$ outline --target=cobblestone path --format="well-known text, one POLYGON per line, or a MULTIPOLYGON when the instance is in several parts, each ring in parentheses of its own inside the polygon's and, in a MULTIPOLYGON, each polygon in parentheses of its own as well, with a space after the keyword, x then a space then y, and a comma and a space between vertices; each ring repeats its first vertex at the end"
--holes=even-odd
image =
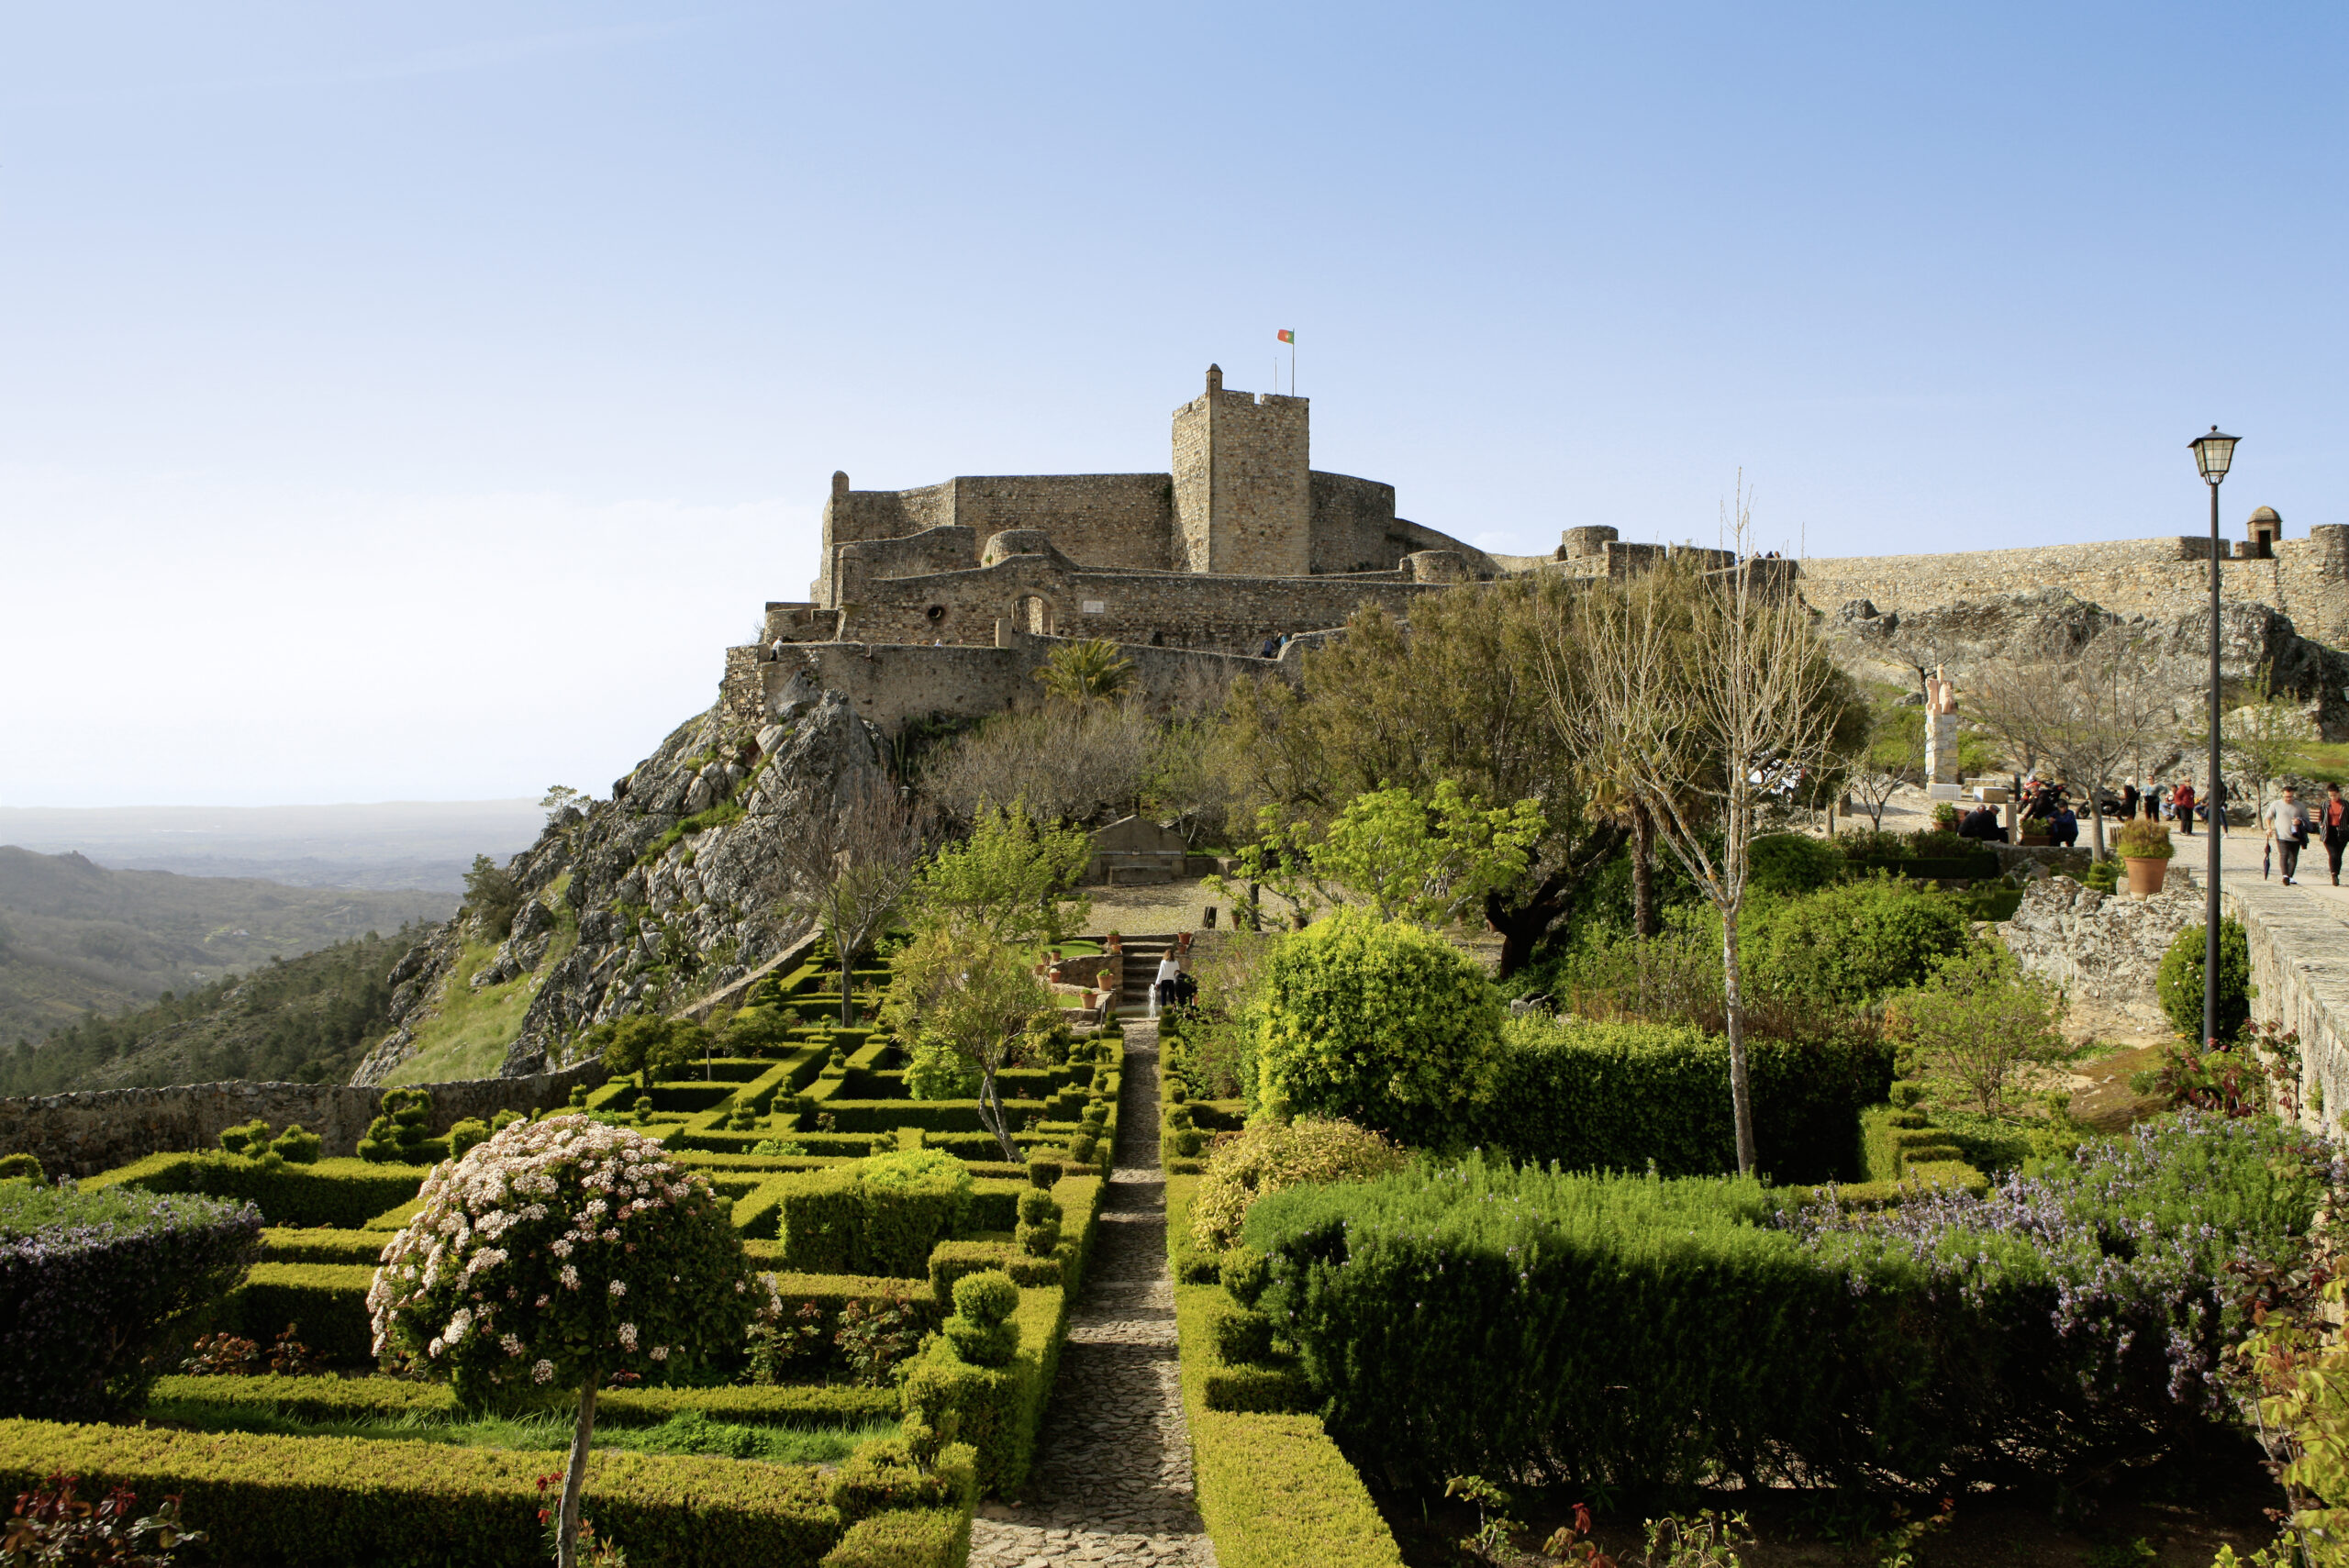
POLYGON ((974 1568, 1041 1568, 1057 1564, 1146 1565, 1150 1568, 1216 1568, 1216 1556, 1195 1509, 1187 1427, 1180 1403, 1173 1302, 1164 1243, 1163 1183, 1158 1162, 1157 1031, 1154 1022, 1126 1023, 1127 1050, 1115 1157, 1088 1279, 1074 1312, 1026 1500, 1019 1507, 982 1503, 970 1561, 974 1568))

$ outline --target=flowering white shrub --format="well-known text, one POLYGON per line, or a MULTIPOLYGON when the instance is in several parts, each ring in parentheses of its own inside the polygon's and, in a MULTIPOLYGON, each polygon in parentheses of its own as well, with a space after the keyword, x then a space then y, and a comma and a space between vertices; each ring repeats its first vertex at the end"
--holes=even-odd
POLYGON ((679 1169, 658 1143, 631 1129, 565 1116, 510 1125, 459 1159, 437 1165, 422 1185, 419 1209, 385 1249, 368 1296, 377 1355, 402 1350, 451 1377, 460 1398, 472 1405, 506 1404, 604 1385, 614 1373, 634 1373, 651 1382, 741 1350, 751 1319, 779 1310, 767 1280, 751 1273, 727 1207, 701 1174, 679 1169))

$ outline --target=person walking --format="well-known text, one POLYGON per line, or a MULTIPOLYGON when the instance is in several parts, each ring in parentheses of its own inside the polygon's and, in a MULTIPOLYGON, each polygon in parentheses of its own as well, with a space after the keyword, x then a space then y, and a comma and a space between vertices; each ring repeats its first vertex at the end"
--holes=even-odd
POLYGON ((2283 786, 2281 798, 2268 806, 2264 813, 2270 840, 2275 845, 2280 863, 2282 886, 2294 886, 2298 857, 2307 837, 2307 813, 2298 799, 2295 787, 2288 783, 2283 786))
POLYGON ((2344 800, 2341 784, 2336 782, 2327 784, 2327 799, 2318 806, 2319 823, 2329 862, 2332 886, 2340 885, 2341 868, 2344 848, 2349 848, 2349 800, 2344 800))
POLYGON ((1175 983, 1183 972, 1174 951, 1171 947, 1162 958, 1155 973, 1151 994, 1148 1017, 1154 1019, 1159 1017, 1162 1006, 1169 1006, 1174 1001, 1175 983))
POLYGON ((2215 778, 2208 807, 2210 823, 2214 833, 2223 837, 2226 827, 2226 813, 2231 796, 2231 792, 2226 781, 2222 777, 2215 778))
POLYGON ((2192 837, 2194 829, 2196 794, 2189 779, 2181 779, 2171 794, 2174 806, 2184 835, 2192 837))

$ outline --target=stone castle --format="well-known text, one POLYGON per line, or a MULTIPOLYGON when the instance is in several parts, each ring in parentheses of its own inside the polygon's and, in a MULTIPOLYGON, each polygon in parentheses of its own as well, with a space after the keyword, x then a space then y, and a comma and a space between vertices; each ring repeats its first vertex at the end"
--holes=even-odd
MULTIPOLYGON (((1367 604, 1408 619, 1412 598, 1458 584, 1538 573, 1621 580, 1674 555, 1715 571, 1735 562, 1729 551, 1626 541, 1609 526, 1572 527, 1548 557, 1497 555, 1398 516, 1392 485, 1310 467, 1309 399, 1226 390, 1219 368, 1209 366, 1202 394, 1173 412, 1170 467, 1165 473, 960 477, 910 490, 861 491, 837 473, 823 513, 822 561, 808 600, 767 603, 762 643, 729 650, 722 698, 732 714, 758 724, 818 691, 837 690, 886 732, 923 717, 970 718, 1038 701, 1033 671, 1059 639, 1099 637, 1124 645, 1146 697, 1208 689, 1252 668, 1268 640, 1292 639, 1275 667, 1294 675, 1301 651, 1367 604)), ((1819 610, 1909 614, 2056 587, 2120 616, 2173 619, 2203 613, 2209 539, 2192 536, 1967 552, 1773 562, 1819 610)), ((2303 638, 2349 647, 2349 525, 2321 525, 2288 540, 2275 512, 2262 506, 2230 552, 2221 589, 2229 602, 2282 612, 2303 638)))

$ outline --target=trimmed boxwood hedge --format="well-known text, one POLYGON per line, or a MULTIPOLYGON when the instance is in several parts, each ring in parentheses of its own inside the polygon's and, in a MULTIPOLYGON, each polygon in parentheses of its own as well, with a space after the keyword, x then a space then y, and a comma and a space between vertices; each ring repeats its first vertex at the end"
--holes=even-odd
POLYGON ((2061 1474, 2200 1425, 2218 1396, 2202 1378, 2232 1333, 2221 1270, 2235 1254, 2288 1263, 2323 1190, 2322 1153, 2274 1125, 2179 1118, 2083 1150, 1994 1199, 1916 1195, 1876 1224, 1796 1210, 1750 1180, 1575 1175, 1467 1162, 1341 1185, 1284 1189, 1252 1207, 1243 1238, 1267 1258, 1271 1282, 1258 1306, 1297 1345, 1332 1429, 1360 1461, 1422 1478, 1540 1465, 1585 1483, 1675 1485, 1728 1473, 1759 1478, 1793 1470, 1824 1481, 1941 1486, 1976 1477, 2061 1474))
MULTIPOLYGON (((188 1523, 208 1533, 214 1556, 251 1568, 319 1568, 345 1564, 379 1568, 538 1568, 546 1559, 536 1478, 562 1468, 562 1454, 352 1439, 189 1431, 0 1420, 0 1494, 14 1495, 59 1472, 80 1474, 89 1486, 123 1485, 145 1497, 180 1494, 188 1523)), ((601 1449, 589 1461, 584 1510, 599 1529, 642 1562, 710 1568, 817 1568, 847 1528, 815 1469, 698 1456, 656 1456, 601 1449)))
POLYGON ((266 1345, 290 1324, 295 1327, 295 1338, 319 1357, 335 1363, 366 1362, 374 1360, 366 1296, 376 1271, 374 1264, 264 1262, 254 1264, 243 1284, 223 1300, 222 1325, 266 1345))
MULTIPOLYGON (((329 1422, 417 1416, 455 1417, 461 1408, 449 1384, 376 1376, 349 1378, 265 1374, 251 1376, 167 1376, 156 1380, 150 1406, 199 1419, 207 1411, 230 1419, 239 1415, 271 1412, 306 1421, 329 1422)), ((713 1420, 745 1426, 842 1424, 894 1418, 900 1410, 896 1389, 851 1385, 783 1385, 771 1386, 646 1387, 606 1391, 598 1396, 596 1425, 625 1428, 658 1426, 682 1411, 696 1411, 713 1420)))
MULTIPOLYGON (((1360 1477, 1313 1414, 1253 1413, 1219 1407, 1208 1394, 1212 1381, 1233 1372, 1216 1357, 1207 1321, 1216 1301, 1227 1299, 1221 1287, 1176 1284, 1175 1290, 1181 1383, 1191 1436, 1197 1503, 1223 1568, 1401 1568, 1402 1555, 1360 1477)), ((1165 1183, 1170 1256, 1191 1247, 1188 1205, 1197 1179, 1177 1176, 1165 1183)))
MULTIPOLYGON (((1599 1023, 1531 1015, 1507 1023, 1494 1094, 1472 1116, 1468 1141, 1529 1162, 1572 1170, 1656 1171, 1664 1175, 1711 1174, 1737 1168, 1726 1041, 1690 1028, 1659 1024, 1599 1023)), ((1862 1108, 1885 1100, 1894 1070, 1890 1047, 1872 1041, 1804 1045, 1754 1039, 1747 1044, 1761 1169, 1778 1181, 1812 1183, 1859 1175, 1858 1118, 1862 1108)))
POLYGON ((253 1202, 269 1225, 358 1229, 390 1208, 415 1199, 429 1166, 374 1163, 355 1159, 324 1159, 309 1164, 287 1163, 273 1168, 250 1158, 221 1152, 160 1153, 90 1178, 81 1184, 86 1189, 126 1184, 155 1192, 184 1192, 253 1202))
POLYGON ((1069 1294, 1056 1286, 1021 1289, 1019 1306, 1008 1319, 1019 1329, 1019 1348, 1007 1367, 975 1367, 963 1361, 946 1337, 938 1337, 912 1362, 901 1385, 904 1410, 975 1447, 980 1486, 988 1496, 1017 1496, 1028 1476, 1066 1331, 1069 1294))
POLYGON ((243 1274, 257 1251, 262 1216, 249 1205, 184 1195, 30 1186, 19 1181, 0 1188, 0 1414, 87 1419, 137 1406, 158 1365, 243 1274))

